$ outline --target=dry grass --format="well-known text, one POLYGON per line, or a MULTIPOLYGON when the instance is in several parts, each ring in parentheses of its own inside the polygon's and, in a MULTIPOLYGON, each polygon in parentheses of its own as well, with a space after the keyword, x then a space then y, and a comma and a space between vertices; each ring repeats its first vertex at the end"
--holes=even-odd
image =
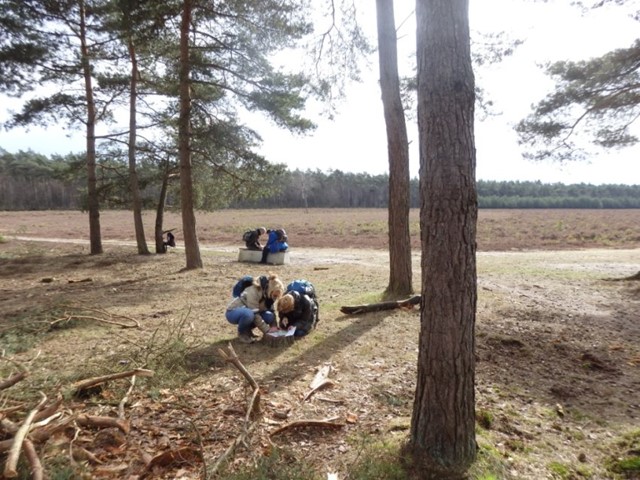
MULTIPOLYGON (((384 210, 326 211, 240 211, 198 215, 198 225, 205 269, 183 272, 184 256, 179 247, 164 255, 138 256, 133 246, 106 242, 104 255, 89 256, 87 244, 19 240, 15 237, 85 238, 87 216, 68 212, 0 213, 0 233, 7 240, 0 244, 0 340, 7 355, 27 365, 33 374, 3 398, 7 401, 35 401, 38 389, 54 389, 79 378, 152 364, 158 376, 140 380, 127 410, 133 429, 122 446, 97 446, 95 432, 84 431, 77 443, 99 455, 106 465, 86 467, 91 478, 124 478, 141 473, 141 451, 153 454, 187 445, 198 445, 210 466, 240 433, 249 391, 239 373, 224 363, 217 352, 235 338, 235 330, 223 317, 233 283, 241 274, 262 274, 261 266, 236 263, 236 248, 243 229, 256 225, 284 226, 291 236, 293 264, 271 268, 285 280, 309 278, 320 294, 322 319, 316 332, 284 350, 234 344, 240 358, 262 387, 263 416, 248 448, 240 448, 230 470, 250 466, 276 448, 284 454, 270 469, 306 465, 300 477, 250 475, 242 478, 313 478, 326 478, 326 471, 338 471, 341 478, 391 478, 386 476, 348 477, 372 443, 399 443, 407 437, 415 384, 420 315, 417 310, 380 312, 358 316, 342 316, 339 307, 378 300, 388 281, 384 210), (141 329, 125 329, 81 319, 54 330, 45 326, 71 305, 137 319, 141 329), (339 431, 300 429, 270 438, 280 412, 289 409, 289 420, 337 416, 352 421, 339 431), (318 367, 330 362, 334 386, 307 401, 302 400, 318 367), (123 465, 127 468, 109 476, 98 472, 123 465), (349 248, 367 243, 372 249, 349 248)), ((625 278, 640 270, 639 211, 482 211, 479 226, 476 396, 478 419, 479 460, 470 478, 522 479, 563 478, 615 479, 609 466, 614 452, 619 454, 623 433, 640 429, 640 329, 638 282, 605 280, 625 278)), ((102 212, 104 241, 133 240, 130 213, 102 212)), ((115 383, 91 400, 90 413, 112 416, 126 386, 115 383)), ((162 469, 153 478, 200 478, 201 464, 162 469)), ((64 440, 40 450, 49 469, 67 461, 64 440)), ((420 290, 419 251, 414 248, 414 287, 420 290)), ((0 363, 0 376, 6 379, 12 365, 0 363)), ((180 227, 176 216, 168 216, 166 227, 180 227)), ((154 218, 147 213, 148 230, 154 218)))

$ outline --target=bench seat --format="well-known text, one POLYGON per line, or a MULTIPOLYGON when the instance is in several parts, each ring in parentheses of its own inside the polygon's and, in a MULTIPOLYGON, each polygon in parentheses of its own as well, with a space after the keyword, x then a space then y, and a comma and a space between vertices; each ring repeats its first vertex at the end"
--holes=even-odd
MULTIPOLYGON (((250 250, 246 248, 240 248, 238 255, 238 262, 256 263, 260 263, 262 256, 262 251, 254 250, 250 250)), ((267 264, 278 265, 290 264, 289 250, 283 252, 273 253, 269 253, 267 257, 267 264)))

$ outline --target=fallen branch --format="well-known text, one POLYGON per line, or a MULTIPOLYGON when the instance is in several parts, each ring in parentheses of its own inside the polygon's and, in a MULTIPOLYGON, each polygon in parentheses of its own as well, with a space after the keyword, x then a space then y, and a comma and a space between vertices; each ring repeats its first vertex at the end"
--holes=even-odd
POLYGON ((40 410, 36 415, 33 422, 38 422, 42 420, 50 417, 56 413, 61 405, 63 400, 62 396, 58 394, 56 401, 50 405, 40 410))
POLYGON ((135 375, 145 377, 150 377, 154 375, 154 371, 143 369, 134 369, 134 370, 101 376, 91 378, 76 382, 73 386, 74 394, 78 394, 81 391, 107 382, 113 380, 130 377, 135 375))
POLYGON ((52 436, 60 431, 65 429, 77 418, 73 415, 67 417, 62 419, 58 422, 54 424, 47 425, 43 428, 39 428, 36 430, 30 431, 29 436, 34 442, 38 443, 43 442, 47 440, 52 436))
POLYGON ((23 447, 26 457, 31 468, 31 480, 44 480, 44 471, 41 463, 34 446, 31 440, 25 439, 23 443, 23 447))
POLYGON ((240 444, 245 444, 247 437, 257 428, 258 422, 251 423, 252 413, 258 414, 260 410, 259 402, 260 398, 260 391, 259 386, 255 380, 240 361, 231 343, 228 344, 229 353, 222 349, 218 349, 219 353, 225 361, 233 364, 242 374, 249 383, 253 389, 253 393, 248 405, 243 430, 236 438, 223 454, 218 458, 212 468, 208 473, 209 477, 215 476, 216 472, 220 467, 235 451, 240 444))
POLYGON ((14 374, 4 381, 0 382, 0 390, 6 389, 14 385, 28 376, 29 372, 21 363, 6 357, 0 356, 4 360, 13 364, 19 369, 19 372, 14 374))
POLYGON ((258 389, 258 385, 255 380, 240 361, 231 343, 228 344, 229 353, 222 349, 218 349, 219 353, 225 361, 233 364, 242 374, 249 383, 254 390, 258 389))
POLYGON ((125 434, 128 434, 130 430, 130 426, 128 422, 117 418, 100 416, 91 416, 82 414, 76 418, 76 423, 81 426, 85 426, 101 428, 117 428, 125 434))
POLYGON ((315 392, 325 387, 330 386, 335 383, 327 378, 331 371, 331 364, 327 364, 321 367, 314 377, 310 385, 311 390, 306 393, 303 398, 303 401, 305 401, 311 397, 315 392))
POLYGON ((8 388, 14 385, 28 376, 30 374, 26 371, 22 372, 16 373, 10 377, 6 380, 2 382, 0 382, 0 390, 3 390, 8 388))
POLYGON ((153 457, 146 467, 140 478, 145 478, 152 473, 152 470, 159 467, 167 467, 176 466, 184 464, 193 464, 197 461, 204 461, 200 451, 198 449, 191 447, 182 447, 177 449, 164 452, 153 457))
POLYGON ((130 382, 131 384, 128 390, 125 394, 123 398, 121 400, 118 407, 118 417, 123 420, 125 419, 125 415, 124 408, 126 404, 128 401, 129 397, 132 392, 135 385, 136 380, 136 376, 134 374, 131 378, 130 382))
POLYGON ((343 423, 337 423, 336 420, 340 417, 333 417, 323 420, 299 420, 291 422, 280 427, 271 432, 270 436, 276 435, 284 431, 291 429, 306 427, 313 427, 330 428, 335 429, 344 427, 346 425, 343 423))
POLYGON ((242 374, 252 387, 253 391, 252 397, 247 408, 247 412, 246 421, 255 414, 256 415, 260 413, 260 396, 259 385, 240 361, 230 342, 228 346, 229 354, 222 349, 218 349, 219 353, 225 361, 233 364, 242 374))
POLYGON ((34 417, 46 402, 47 398, 44 393, 40 392, 41 400, 35 408, 31 410, 16 433, 13 439, 13 443, 9 451, 4 470, 4 476, 7 478, 15 478, 17 475, 17 464, 23 442, 31 426, 34 417))
POLYGON ((353 306, 342 306, 340 309, 341 312, 348 315, 351 314, 356 314, 381 311, 399 308, 410 308, 421 303, 421 295, 416 295, 404 300, 383 302, 353 306))

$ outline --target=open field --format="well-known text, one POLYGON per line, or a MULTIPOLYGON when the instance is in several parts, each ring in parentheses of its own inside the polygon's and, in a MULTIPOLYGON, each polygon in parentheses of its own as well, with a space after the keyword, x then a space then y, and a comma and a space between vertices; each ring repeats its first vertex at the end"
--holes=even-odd
MULTIPOLYGON (((388 282, 385 210, 222 211, 197 216, 204 270, 183 272, 184 256, 179 246, 165 255, 136 256, 129 212, 102 212, 104 255, 87 256, 87 216, 76 212, 0 212, 0 344, 9 362, 0 362, 0 382, 16 372, 17 363, 30 371, 29 377, 3 392, 0 410, 22 404, 26 407, 8 417, 17 422, 38 402, 40 390, 53 399, 58 391, 64 394, 65 415, 86 413, 117 418, 119 404, 130 384, 127 380, 115 381, 86 399, 71 398, 68 387, 76 380, 143 366, 156 372, 153 378, 138 378, 124 410, 132 428, 127 435, 82 427, 72 447, 89 451, 96 457, 71 468, 69 445, 76 431, 71 428, 36 446, 46 469, 62 478, 165 479, 203 479, 204 466, 193 454, 203 455, 209 476, 217 460, 242 432, 251 390, 240 373, 221 358, 218 350, 232 343, 238 356, 260 386, 262 413, 220 478, 324 479, 327 471, 338 471, 340 480, 407 479, 401 472, 383 469, 408 433, 415 383, 420 311, 394 310, 354 316, 341 315, 339 307, 377 301, 388 282), (269 267, 286 281, 305 277, 315 284, 320 296, 321 320, 315 332, 285 349, 239 344, 223 313, 234 281, 242 274, 264 274, 259 265, 237 264, 237 248, 242 230, 261 225, 287 228, 292 246, 290 265, 269 267), (318 368, 330 363, 332 386, 303 399, 318 368), (273 433, 292 420, 337 418, 340 428, 304 427, 273 433), (152 456, 182 448, 191 455, 187 463, 147 463, 152 456), (258 465, 248 476, 232 476, 244 468, 258 465)), ((476 333, 476 384, 478 461, 471 472, 471 479, 612 479, 639 478, 638 470, 624 476, 619 459, 640 461, 640 282, 623 279, 640 271, 640 210, 586 211, 481 211, 478 224, 478 303, 476 333)), ((414 288, 420 292, 419 250, 414 248, 414 288)), ((415 247, 418 243, 418 212, 412 212, 415 247)), ((177 216, 170 215, 164 228, 181 227, 177 216)), ((147 237, 152 233, 153 215, 145 214, 147 237)))
MULTIPOLYGON (((477 237, 478 251, 495 251, 533 249, 549 249, 562 250, 580 248, 640 248, 640 210, 480 210, 477 237)), ((211 213, 197 213, 197 224, 199 239, 202 244, 231 246, 241 244, 241 236, 245 230, 262 226, 269 228, 285 227, 292 247, 318 247, 384 249, 388 247, 387 230, 387 211, 383 209, 333 209, 283 210, 227 210, 211 213)), ((88 215, 80 212, 59 211, 25 212, 0 212, 0 235, 12 235, 75 239, 88 237, 88 215)), ((119 211, 108 211, 100 213, 103 240, 134 240, 133 220, 131 212, 119 211)), ((411 210, 411 224, 412 248, 419 249, 419 211, 411 210)), ((179 214, 169 212, 165 216, 164 229, 177 228, 178 242, 180 238, 181 221, 179 214)), ((146 237, 152 238, 155 218, 153 212, 145 212, 144 217, 146 237)))

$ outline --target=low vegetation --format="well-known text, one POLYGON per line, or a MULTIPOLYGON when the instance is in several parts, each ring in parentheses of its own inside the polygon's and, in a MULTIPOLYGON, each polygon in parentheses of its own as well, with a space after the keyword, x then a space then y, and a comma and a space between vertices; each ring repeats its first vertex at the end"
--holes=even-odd
MULTIPOLYGON (((4 243, 0 244, 0 342, 4 350, 0 368, 2 382, 26 370, 29 374, 2 392, 0 443, 14 437, 9 422, 19 426, 45 393, 48 407, 61 401, 48 427, 38 425, 30 435, 48 478, 124 478, 145 475, 149 478, 324 479, 336 472, 340 480, 407 479, 414 475, 403 459, 402 448, 408 435, 415 384, 420 312, 414 308, 350 315, 341 314, 340 307, 379 301, 388 279, 382 212, 370 211, 269 211, 270 224, 286 227, 292 244, 292 264, 270 267, 286 281, 307 277, 319 291, 322 311, 319 327, 309 336, 284 349, 235 343, 235 330, 222 315, 237 277, 264 272, 258 265, 236 263, 238 239, 246 226, 265 224, 265 211, 243 211, 199 215, 205 269, 184 272, 181 245, 164 255, 136 255, 127 212, 103 212, 101 219, 108 241, 103 255, 88 255, 84 237, 86 216, 60 212, 0 213, 4 243), (242 372, 221 355, 231 347, 259 387, 259 414, 251 407, 254 390, 242 372), (324 367, 329 369, 327 386, 310 394, 312 381, 324 367), (126 375, 77 391, 79 383, 113 374, 126 375), (375 248, 339 248, 365 239, 375 248), (317 220, 326 234, 308 235, 317 220), (69 421, 45 439, 46 428, 69 421), (358 235, 358 223, 366 225, 367 235, 358 235)), ((597 211, 539 212, 493 211, 480 219, 478 266, 478 308, 476 331, 476 406, 478 457, 468 475, 471 480, 555 479, 628 480, 638 476, 640 353, 636 340, 640 289, 633 277, 640 263, 637 223, 617 210, 601 217, 597 211), (590 227, 595 239, 611 237, 609 249, 545 249, 547 228, 575 240, 578 226, 590 227), (630 234, 611 236, 625 223, 630 234), (489 251, 485 245, 505 245, 489 251)), ((414 287, 420 290, 419 251, 414 251, 414 287)), ((23 478, 29 478, 29 466, 22 455, 17 467, 23 478)), ((8 457, 0 452, 3 467, 8 457)))

